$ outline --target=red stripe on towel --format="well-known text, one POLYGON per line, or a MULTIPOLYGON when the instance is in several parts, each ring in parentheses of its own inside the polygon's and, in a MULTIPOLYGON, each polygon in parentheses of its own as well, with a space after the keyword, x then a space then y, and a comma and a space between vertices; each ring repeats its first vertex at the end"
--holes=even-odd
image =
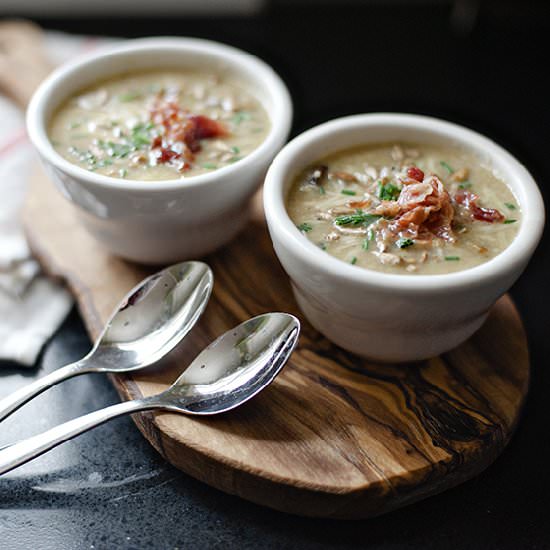
POLYGON ((3 156, 24 143, 26 143, 28 139, 27 134, 25 128, 21 128, 21 129, 13 134, 5 141, 0 145, 0 157, 3 156))

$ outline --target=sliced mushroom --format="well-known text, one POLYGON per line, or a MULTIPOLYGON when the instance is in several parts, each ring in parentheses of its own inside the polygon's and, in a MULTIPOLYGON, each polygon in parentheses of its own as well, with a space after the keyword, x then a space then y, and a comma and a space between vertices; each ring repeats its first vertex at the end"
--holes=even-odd
POLYGON ((105 104, 108 98, 108 94, 105 89, 101 88, 99 90, 82 95, 77 98, 77 103, 80 108, 87 110, 92 110, 97 109, 105 104))
POLYGON ((339 171, 335 172, 331 172, 329 176, 332 178, 335 178, 343 181, 350 182, 356 182, 358 181, 356 177, 351 173, 343 171, 339 171))
POLYGON ((453 172, 450 178, 453 181, 462 182, 464 181, 468 178, 469 174, 469 169, 464 167, 456 170, 453 172))
POLYGON ((377 256, 380 263, 384 264, 385 265, 396 265, 400 263, 402 259, 398 256, 392 253, 382 252, 374 252, 373 254, 377 256))
POLYGON ((337 216, 349 214, 354 214, 356 210, 356 209, 349 207, 351 206, 344 205, 340 205, 329 209, 328 213, 333 216, 337 216))
POLYGON ((378 172, 376 168, 372 166, 368 166, 368 164, 365 169, 365 172, 371 179, 376 180, 378 176, 378 172))
POLYGON ((366 235, 367 233, 367 229, 362 227, 354 228, 347 227, 338 225, 334 225, 334 228, 339 232, 343 234, 352 235, 366 235))
POLYGON ((396 162, 402 162, 404 158, 404 153, 402 148, 398 145, 394 145, 391 151, 391 155, 392 159, 396 162))

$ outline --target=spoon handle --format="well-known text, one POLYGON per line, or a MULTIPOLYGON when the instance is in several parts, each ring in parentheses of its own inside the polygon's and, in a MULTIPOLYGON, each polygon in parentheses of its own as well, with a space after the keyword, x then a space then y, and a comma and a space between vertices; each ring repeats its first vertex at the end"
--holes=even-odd
POLYGON ((74 419, 59 425, 41 434, 29 438, 4 448, 0 449, 0 475, 5 473, 41 455, 60 444, 111 419, 127 414, 149 409, 162 408, 162 403, 154 396, 146 398, 119 403, 74 419))
POLYGON ((89 372, 89 368, 85 367, 83 362, 79 361, 60 368, 28 385, 21 388, 0 401, 0 422, 7 417, 24 404, 47 389, 57 384, 62 381, 77 375, 89 372))

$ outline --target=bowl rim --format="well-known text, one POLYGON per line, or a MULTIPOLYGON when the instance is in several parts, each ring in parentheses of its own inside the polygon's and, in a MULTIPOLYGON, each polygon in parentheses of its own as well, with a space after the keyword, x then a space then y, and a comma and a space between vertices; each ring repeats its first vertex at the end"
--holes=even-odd
MULTIPOLYGON (((274 159, 267 173, 264 188, 264 207, 270 232, 275 233, 282 246, 313 268, 355 284, 363 284, 380 289, 389 289, 403 292, 436 293, 458 288, 478 286, 523 268, 539 242, 544 226, 544 205, 539 188, 525 167, 509 153, 490 139, 472 130, 454 123, 428 116, 404 113, 370 113, 347 116, 331 120, 309 129, 289 142, 274 159), (506 167, 504 175, 509 175, 521 183, 524 192, 520 201, 513 190, 522 212, 522 219, 518 232, 511 244, 495 257, 477 266, 446 274, 389 274, 349 264, 323 251, 300 232, 288 215, 285 205, 285 184, 296 172, 289 173, 291 166, 301 154, 313 145, 329 141, 335 135, 347 130, 367 129, 382 126, 395 129, 419 130, 463 144, 481 155, 488 156, 491 160, 498 159, 500 165, 506 167)), ((335 146, 328 153, 351 148, 353 144, 342 147, 335 146)), ((359 146, 362 142, 358 141, 354 144, 359 146)))
POLYGON ((60 170, 77 179, 83 179, 99 187, 110 189, 152 192, 177 189, 181 187, 189 188, 213 184, 226 177, 230 177, 250 165, 275 152, 285 143, 290 130, 293 114, 292 100, 286 84, 270 65, 254 55, 224 43, 197 38, 184 37, 160 36, 128 40, 120 43, 103 46, 93 52, 80 56, 75 60, 63 64, 53 71, 40 85, 33 95, 27 109, 26 118, 27 131, 31 142, 43 158, 60 170), (185 55, 207 54, 233 65, 240 65, 248 67, 252 75, 251 80, 256 82, 271 93, 274 105, 272 110, 268 114, 271 124, 270 130, 258 147, 236 162, 209 172, 189 177, 165 180, 138 180, 118 178, 95 173, 70 162, 61 156, 52 145, 47 133, 45 111, 67 79, 77 74, 86 72, 91 64, 105 63, 114 56, 118 56, 122 59, 136 56, 143 52, 161 52, 169 50, 179 52, 185 55))

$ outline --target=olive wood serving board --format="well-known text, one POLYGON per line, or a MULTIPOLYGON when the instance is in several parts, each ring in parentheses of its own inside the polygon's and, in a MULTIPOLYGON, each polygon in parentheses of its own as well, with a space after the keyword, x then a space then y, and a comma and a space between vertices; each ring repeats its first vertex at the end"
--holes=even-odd
MULTIPOLYGON (((448 489, 478 474, 494 460, 507 444, 515 427, 528 386, 529 364, 526 339, 520 318, 509 296, 498 301, 484 326, 468 341, 449 353, 418 364, 402 365, 377 365, 354 356, 331 344, 307 323, 296 306, 288 280, 274 255, 258 202, 251 224, 230 244, 205 259, 216 275, 213 294, 204 316, 179 349, 158 368, 136 375, 111 377, 122 399, 140 398, 162 390, 179 375, 188 363, 205 345, 226 330, 252 316, 275 309, 296 314, 304 323, 299 346, 280 376, 265 392, 235 411, 217 417, 195 418, 169 413, 141 413, 133 417, 139 429, 160 454, 178 468, 216 488, 275 509, 301 515, 340 518, 361 518, 381 514, 448 489)), ((41 170, 36 171, 22 216, 32 248, 47 272, 64 280, 74 294, 91 337, 95 338, 113 307, 128 290, 152 271, 109 255, 75 220, 72 206, 57 192, 41 170)))

